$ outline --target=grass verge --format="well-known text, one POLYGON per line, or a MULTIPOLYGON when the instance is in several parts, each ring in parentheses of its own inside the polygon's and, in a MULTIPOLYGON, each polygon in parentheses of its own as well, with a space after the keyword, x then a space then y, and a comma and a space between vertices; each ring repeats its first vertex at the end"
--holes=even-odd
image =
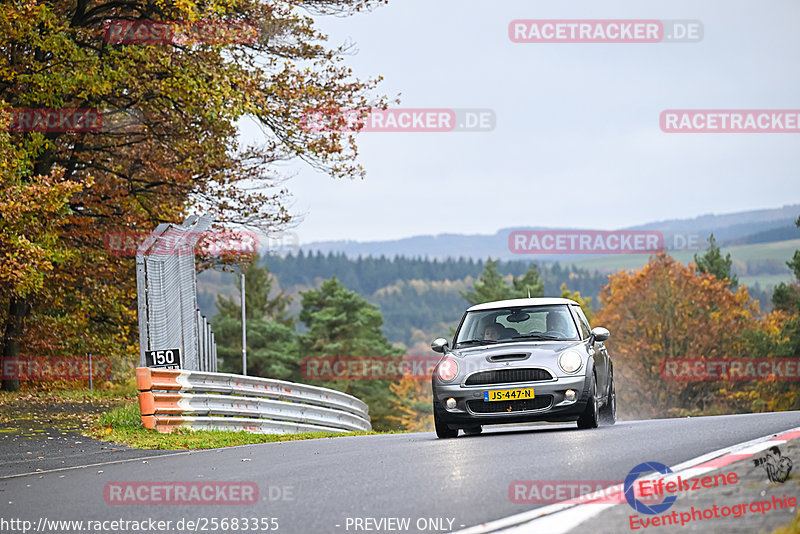
POLYGON ((63 384, 64 389, 55 389, 55 384, 43 383, 34 384, 22 383, 23 389, 18 392, 0 391, 0 425, 5 425, 10 432, 14 428, 17 432, 42 431, 54 429, 65 431, 85 432, 96 425, 101 414, 110 412, 116 407, 128 404, 135 395, 135 384, 104 384, 104 389, 95 388, 94 392, 75 383, 63 384))
POLYGON ((338 437, 385 434, 402 432, 380 432, 370 431, 341 433, 323 432, 310 432, 295 434, 255 434, 246 432, 212 431, 198 431, 179 429, 169 434, 161 434, 156 431, 142 426, 137 402, 118 407, 103 415, 89 433, 91 437, 141 449, 171 450, 184 449, 206 449, 251 444, 338 437))
POLYGON ((773 534, 796 534, 800 533, 800 511, 790 524, 779 528, 774 531, 773 534))

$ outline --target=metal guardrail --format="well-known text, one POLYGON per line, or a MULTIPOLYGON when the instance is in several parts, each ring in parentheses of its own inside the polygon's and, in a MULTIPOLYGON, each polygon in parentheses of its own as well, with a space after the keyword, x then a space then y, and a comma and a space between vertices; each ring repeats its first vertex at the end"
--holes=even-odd
POLYGON ((277 380, 222 373, 159 369, 139 367, 137 371, 137 383, 142 421, 145 426, 166 433, 180 427, 198 429, 242 430, 260 433, 290 433, 316 431, 344 432, 349 431, 372 430, 367 405, 355 397, 330 389, 277 380))

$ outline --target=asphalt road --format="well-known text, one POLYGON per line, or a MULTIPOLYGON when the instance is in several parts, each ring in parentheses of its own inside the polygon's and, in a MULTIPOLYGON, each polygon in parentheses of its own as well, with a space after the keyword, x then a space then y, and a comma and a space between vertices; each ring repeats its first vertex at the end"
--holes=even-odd
MULTIPOLYGON (((671 466, 717 449, 800 426, 800 412, 776 413, 626 422, 581 432, 572 425, 492 429, 480 435, 439 441, 430 433, 367 436, 265 444, 107 463, 103 465, 13 477, 0 477, 0 518, 29 520, 37 524, 40 518, 51 520, 146 520, 150 518, 173 522, 168 532, 195 531, 184 523, 202 518, 277 518, 279 532, 306 534, 350 532, 446 532, 529 510, 538 506, 512 504, 507 489, 514 480, 623 480, 632 467, 644 461, 657 461, 671 466), (103 492, 106 485, 132 481, 163 482, 251 482, 258 486, 258 500, 255 504, 153 505, 109 505, 103 492), (401 530, 393 523, 362 522, 357 530, 354 518, 410 518, 408 530, 401 530), (184 520, 183 530, 174 528, 179 520, 184 520)), ((214 532, 212 523, 201 520, 196 531, 214 532)), ((217 531, 236 532, 245 531, 241 526, 217 531)), ((68 528, 51 529, 44 532, 70 532, 68 528)))
POLYGON ((80 466, 175 453, 171 451, 138 450, 91 439, 73 431, 48 428, 34 431, 0 434, 0 478, 11 475, 28 474, 80 466))
MULTIPOLYGON (((113 401, 99 401, 88 403, 51 398, 45 399, 31 395, 19 395, 0 404, 0 477, 59 469, 105 462, 146 457, 171 451, 137 450, 128 447, 84 437, 81 433, 93 423, 86 417, 91 413, 109 411, 113 406, 113 401)), ((5 531, 0 527, 0 534, 5 531)))

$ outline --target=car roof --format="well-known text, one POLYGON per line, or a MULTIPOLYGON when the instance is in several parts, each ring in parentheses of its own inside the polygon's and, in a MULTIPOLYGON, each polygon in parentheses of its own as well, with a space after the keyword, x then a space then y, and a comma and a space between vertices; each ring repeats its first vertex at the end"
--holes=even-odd
POLYGON ((580 305, 575 301, 564 298, 522 298, 518 299, 514 299, 490 302, 472 306, 466 311, 475 311, 497 309, 507 308, 511 307, 530 306, 559 305, 580 305))

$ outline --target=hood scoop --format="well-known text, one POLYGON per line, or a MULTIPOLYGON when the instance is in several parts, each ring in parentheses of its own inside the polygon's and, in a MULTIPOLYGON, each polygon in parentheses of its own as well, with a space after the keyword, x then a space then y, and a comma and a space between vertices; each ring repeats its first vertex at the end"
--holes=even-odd
POLYGON ((520 361, 529 358, 530 354, 528 353, 509 353, 505 354, 496 354, 488 356, 487 360, 491 362, 501 362, 520 361))

